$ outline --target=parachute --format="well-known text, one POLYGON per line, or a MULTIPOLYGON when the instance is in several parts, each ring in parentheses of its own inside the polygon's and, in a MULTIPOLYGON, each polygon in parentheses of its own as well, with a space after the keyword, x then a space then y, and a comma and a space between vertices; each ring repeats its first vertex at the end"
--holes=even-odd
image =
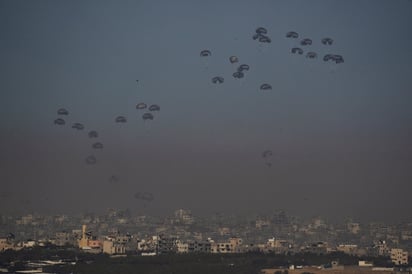
POLYGON ((270 84, 264 83, 266 84, 262 84, 260 87, 260 90, 265 91, 272 90, 272 86, 270 84))
POLYGON ((84 125, 80 123, 74 123, 72 126, 72 128, 79 130, 83 130, 84 129, 84 125))
POLYGON ((331 54, 327 54, 323 57, 323 61, 328 62, 326 61, 332 60, 335 58, 332 56, 335 56, 331 54))
POLYGON ((322 44, 327 45, 332 45, 333 43, 333 39, 332 39, 328 37, 324 38, 321 40, 321 42, 322 44))
POLYGON ((316 59, 317 57, 317 53, 313 52, 309 52, 306 54, 306 58, 312 59, 316 59))
POLYGON ((91 131, 88 133, 88 137, 91 138, 97 138, 98 137, 98 133, 95 131, 91 131))
POLYGON ((90 165, 96 164, 97 162, 97 160, 95 156, 91 155, 89 156, 85 159, 85 162, 90 165))
POLYGON ((103 144, 99 142, 97 142, 93 144, 92 147, 92 148, 97 149, 102 149, 103 148, 103 144))
POLYGON ((236 63, 239 61, 239 60, 237 56, 230 56, 229 59, 230 63, 233 63, 231 64, 236 63))
POLYGON ((262 35, 259 37, 259 42, 264 43, 271 43, 271 40, 268 36, 262 35))
POLYGON ((262 153, 262 157, 265 158, 272 156, 273 154, 271 150, 267 150, 262 153))
POLYGON ((299 36, 297 32, 291 31, 287 33, 286 36, 288 38, 298 38, 299 36))
POLYGON ((312 45, 312 40, 308 38, 306 38, 304 39, 299 43, 303 46, 310 45, 312 45))
POLYGON ((68 115, 69 113, 66 109, 62 108, 60 108, 59 110, 58 108, 57 114, 60 115, 68 115))
POLYGON ((323 59, 326 62, 330 60, 334 61, 336 64, 343 63, 344 61, 343 57, 340 55, 328 54, 324 56, 323 59))
POLYGON ((233 72, 233 77, 239 79, 244 77, 244 76, 243 72, 239 71, 238 71, 234 73, 233 72))
POLYGON ((262 34, 260 35, 264 34, 267 34, 267 29, 263 27, 259 27, 255 30, 256 34, 262 34))
POLYGON ((299 54, 302 55, 303 54, 303 50, 301 48, 295 47, 291 49, 291 53, 295 54, 299 54))
POLYGON ((154 118, 153 114, 149 113, 144 113, 142 116, 142 117, 144 121, 147 120, 153 120, 154 118))
POLYGON ((123 116, 118 116, 117 118, 116 116, 115 122, 118 123, 126 123, 127 121, 127 119, 123 116))
POLYGON ((109 178, 109 182, 111 183, 115 183, 119 181, 119 178, 117 176, 113 175, 109 178))
POLYGON ((144 103, 139 103, 136 105, 136 109, 146 109, 147 107, 148 106, 144 103))
POLYGON ((212 83, 216 84, 220 84, 224 82, 224 78, 219 76, 215 76, 217 77, 212 78, 212 83))
POLYGON ((333 60, 334 60, 336 64, 343 63, 344 61, 343 57, 340 55, 333 55, 333 60))
POLYGON ((65 125, 65 120, 60 118, 54 120, 54 124, 61 125, 65 125))
POLYGON ((254 40, 256 40, 263 35, 257 33, 253 35, 252 38, 254 40))
POLYGON ((211 52, 208 50, 203 50, 200 52, 200 56, 203 57, 211 56, 211 52))
POLYGON ((159 106, 155 104, 154 104, 149 107, 149 111, 160 111, 160 106, 159 106))
POLYGON ((250 68, 250 66, 246 64, 243 64, 241 65, 237 68, 238 73, 239 72, 248 71, 250 68))
POLYGON ((273 154, 271 150, 267 150, 262 153, 262 157, 265 161, 265 164, 269 167, 271 167, 272 163, 271 164, 270 158, 271 158, 273 154))
POLYGON ((134 194, 134 198, 137 199, 145 201, 150 202, 154 200, 154 195, 152 193, 148 192, 137 192, 134 194))

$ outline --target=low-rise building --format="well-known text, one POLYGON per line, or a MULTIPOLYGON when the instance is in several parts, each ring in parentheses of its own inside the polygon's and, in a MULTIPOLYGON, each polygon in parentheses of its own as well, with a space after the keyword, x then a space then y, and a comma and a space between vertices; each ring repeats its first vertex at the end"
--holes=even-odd
POLYGON ((1 238, 0 239, 0 252, 2 252, 9 249, 13 249, 14 245, 14 243, 7 237, 3 237, 1 238))
POLYGON ((391 248, 390 255, 391 261, 396 265, 407 265, 408 263, 408 252, 398 248, 393 248, 392 250, 391 248))
POLYGON ((116 254, 125 254, 126 252, 126 248, 125 244, 119 243, 117 243, 111 240, 104 240, 103 243, 103 253, 106 253, 111 255, 116 254))

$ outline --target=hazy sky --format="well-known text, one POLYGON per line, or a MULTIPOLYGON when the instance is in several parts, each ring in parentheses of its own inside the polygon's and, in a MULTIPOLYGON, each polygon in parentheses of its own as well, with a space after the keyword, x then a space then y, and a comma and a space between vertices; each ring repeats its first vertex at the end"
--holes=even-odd
POLYGON ((251 1, 152 1, 4 1, 0 3, 0 213, 75 213, 85 211, 104 212, 108 207, 129 208, 136 213, 167 214, 178 208, 188 208, 198 215, 219 211, 242 214, 269 212, 280 208, 299 216, 321 215, 337 219, 352 216, 360 220, 411 220, 412 166, 412 0, 333 1, 251 1), (291 47, 298 45, 301 38, 312 38, 313 44, 302 49, 319 53, 318 59, 312 60, 290 53, 291 47), (143 111, 134 108, 140 102, 161 106, 153 121, 142 121, 143 111), (251 39, 257 27, 265 27, 272 42, 265 45, 251 39), (70 110, 64 127, 53 124, 60 107, 70 110), (346 62, 338 65, 321 60, 326 53, 341 54, 346 62), (238 64, 247 64, 251 67, 242 80, 231 77, 238 64), (134 197, 135 192, 151 192, 156 199, 146 204, 134 197), (297 40, 287 39, 285 33, 294 30, 301 36, 297 40), (225 77, 225 83, 216 86, 210 81, 215 76, 225 77), (258 86, 267 82, 274 88, 269 92, 261 92, 258 86), (334 38, 333 46, 325 46, 319 41, 325 37, 334 38), (95 154, 97 165, 87 165, 84 158, 95 154), (70 128, 73 122, 83 123, 86 130, 80 131, 70 128), (89 139, 87 134, 91 129, 99 132, 98 140, 89 139), (97 140, 105 147, 98 152, 90 147, 97 140), (119 114, 129 119, 125 124, 114 123, 119 114), (212 56, 200 58, 200 50, 210 49, 212 56), (229 62, 230 55, 237 55, 240 62, 234 65, 229 62), (266 149, 274 153, 268 160, 261 157, 266 149), (115 182, 108 180, 113 175, 119 179, 115 182))

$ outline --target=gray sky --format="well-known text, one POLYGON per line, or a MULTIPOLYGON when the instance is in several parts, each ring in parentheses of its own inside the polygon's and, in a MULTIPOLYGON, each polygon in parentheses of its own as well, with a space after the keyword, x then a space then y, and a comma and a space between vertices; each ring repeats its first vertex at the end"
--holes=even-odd
POLYGON ((4 1, 0 2, 0 149, 1 213, 73 213, 87 210, 101 212, 110 207, 129 208, 136 213, 167 214, 178 208, 189 208, 196 214, 206 214, 217 211, 242 214, 269 212, 280 208, 299 216, 321 215, 336 219, 352 216, 361 220, 411 220, 410 201, 412 170, 412 39, 410 33, 412 22, 412 2, 407 0, 367 1, 199 1, 4 1), (284 38, 287 31, 297 31, 301 38, 312 38, 313 44, 302 49, 319 53, 317 61, 289 53, 300 41, 284 38), (160 105, 161 111, 154 114, 155 120, 144 122, 135 106, 139 102, 160 105), (231 74, 237 69, 228 59, 232 54, 251 67, 242 80, 234 79, 231 74), (266 27, 272 43, 260 44, 251 38, 259 26, 266 27), (96 130, 105 148, 100 151, 92 150, 88 130, 96 130), (61 106, 69 110, 65 127, 52 124, 61 106), (321 61, 326 53, 341 54, 346 62, 338 65, 321 61), (134 198, 135 192, 152 192, 156 198, 144 206, 143 201, 134 198), (93 153, 97 159, 97 165, 85 165, 85 158, 93 153), (269 92, 258 91, 261 83, 269 83, 274 88, 269 92), (213 76, 224 76, 225 82, 219 85, 210 83, 213 76), (333 46, 325 46, 319 42, 324 37, 334 38, 333 46), (127 117, 128 123, 118 124, 113 121, 118 114, 127 117), (86 130, 78 131, 71 128, 73 122, 83 123, 86 130), (271 150, 273 154, 267 161, 261 157, 264 150, 271 150), (205 59, 198 56, 205 48, 213 54, 205 59), (119 178, 117 182, 108 181, 113 174, 119 178))

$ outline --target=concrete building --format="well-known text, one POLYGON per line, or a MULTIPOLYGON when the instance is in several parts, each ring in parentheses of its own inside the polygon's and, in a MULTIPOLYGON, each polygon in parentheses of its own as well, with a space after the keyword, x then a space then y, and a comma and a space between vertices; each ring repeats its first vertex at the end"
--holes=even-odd
POLYGON ((241 238, 235 237, 231 237, 228 242, 218 243, 211 241, 211 245, 210 247, 211 253, 241 253, 243 250, 242 242, 243 242, 241 238))
POLYGON ((125 254, 126 252, 126 248, 125 244, 119 243, 117 243, 111 240, 104 240, 103 243, 103 253, 110 254, 110 255, 117 254, 125 254))
POLYGON ((180 253, 210 253, 211 251, 211 243, 206 241, 193 241, 185 242, 177 241, 177 252, 180 253))
POLYGON ((160 254, 173 253, 177 252, 177 238, 173 237, 158 236, 157 247, 157 254, 160 254))
POLYGON ((194 219, 190 210, 178 209, 180 210, 176 210, 174 214, 177 222, 185 225, 189 225, 194 223, 194 219))
POLYGON ((398 248, 395 248, 390 250, 390 257, 392 262, 396 265, 407 265, 408 263, 408 252, 398 248))
POLYGON ((351 222, 347 224, 348 233, 349 232, 353 234, 358 234, 360 231, 360 225, 359 223, 355 223, 351 222))
POLYGON ((302 251, 307 252, 313 253, 319 255, 323 255, 328 253, 328 244, 325 242, 316 242, 318 243, 314 243, 305 247, 302 251))
POLYGON ((387 245, 385 240, 380 240, 374 244, 374 248, 377 254, 375 255, 382 256, 386 256, 390 255, 390 251, 387 245))
POLYGON ((277 239, 273 237, 273 238, 268 239, 268 241, 266 245, 268 250, 268 251, 272 251, 276 253, 277 254, 281 254, 286 253, 291 250, 293 246, 289 241, 277 239))
POLYGON ((85 251, 91 252, 93 253, 97 253, 101 252, 102 246, 101 242, 98 240, 92 238, 91 233, 86 231, 87 227, 88 226, 84 225, 82 227, 82 236, 78 243, 79 248, 85 251))
POLYGON ((73 244, 73 238, 71 234, 67 232, 57 232, 56 231, 54 241, 53 239, 52 243, 58 246, 64 246, 68 244, 73 244))
POLYGON ((9 249, 13 249, 14 245, 10 240, 10 239, 6 237, 2 237, 1 239, 0 237, 0 252, 4 252, 4 251, 9 249))
POLYGON ((353 255, 357 255, 358 247, 357 245, 351 244, 341 244, 337 246, 336 250, 342 252, 346 254, 353 255))

